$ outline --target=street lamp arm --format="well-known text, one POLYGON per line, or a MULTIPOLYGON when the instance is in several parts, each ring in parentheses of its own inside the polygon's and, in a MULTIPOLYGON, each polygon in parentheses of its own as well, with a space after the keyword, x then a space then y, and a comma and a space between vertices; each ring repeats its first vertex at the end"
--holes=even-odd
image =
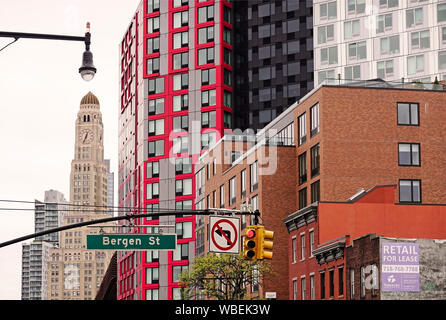
POLYGON ((39 39, 56 40, 81 41, 84 42, 86 38, 85 36, 76 36, 60 35, 48 34, 26 33, 14 32, 4 31, 0 31, 0 37, 5 37, 18 39, 21 38, 39 39))

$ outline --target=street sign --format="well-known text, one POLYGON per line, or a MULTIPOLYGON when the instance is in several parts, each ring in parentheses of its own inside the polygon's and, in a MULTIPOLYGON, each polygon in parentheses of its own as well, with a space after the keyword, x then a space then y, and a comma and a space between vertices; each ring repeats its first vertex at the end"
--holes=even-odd
POLYGON ((225 253, 238 254, 240 251, 240 218, 232 217, 210 216, 210 232, 209 251, 216 253, 225 253))
POLYGON ((108 250, 129 250, 133 251, 142 250, 174 250, 176 247, 176 234, 105 234, 100 235, 87 235, 87 249, 108 250))

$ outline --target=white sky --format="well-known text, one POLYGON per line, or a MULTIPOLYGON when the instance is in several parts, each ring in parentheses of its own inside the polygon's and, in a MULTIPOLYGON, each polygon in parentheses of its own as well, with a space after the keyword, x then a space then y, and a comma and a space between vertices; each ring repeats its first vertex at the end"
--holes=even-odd
MULTIPOLYGON (((93 54, 94 64, 98 71, 94 79, 89 82, 83 81, 78 72, 85 47, 83 42, 27 39, 21 39, 0 52, 0 200, 10 199, 31 201, 44 199, 44 191, 51 189, 61 191, 69 201, 69 180, 71 161, 74 156, 74 143, 75 121, 81 98, 91 90, 99 99, 104 124, 105 158, 111 160, 111 169, 115 174, 115 205, 117 185, 117 134, 119 107, 119 44, 140 0, 0 0, 0 31, 58 34, 77 36, 84 36, 86 21, 91 22, 91 50, 93 54)), ((5 300, 21 299, 21 242, 0 249, 0 299, 5 300)), ((34 232, 34 211, 8 211, 0 210, 0 243, 34 232)), ((23 205, 0 202, 0 208, 33 208, 33 204, 23 205)), ((0 38, 0 49, 14 39, 0 38)))

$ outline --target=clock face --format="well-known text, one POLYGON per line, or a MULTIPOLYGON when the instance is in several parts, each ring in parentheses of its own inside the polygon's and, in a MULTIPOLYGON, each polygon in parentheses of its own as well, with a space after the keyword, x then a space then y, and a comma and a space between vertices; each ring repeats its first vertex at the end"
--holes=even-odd
POLYGON ((82 129, 84 130, 81 130, 79 138, 81 143, 88 144, 89 142, 90 144, 93 139, 93 133, 92 131, 87 129, 82 129))

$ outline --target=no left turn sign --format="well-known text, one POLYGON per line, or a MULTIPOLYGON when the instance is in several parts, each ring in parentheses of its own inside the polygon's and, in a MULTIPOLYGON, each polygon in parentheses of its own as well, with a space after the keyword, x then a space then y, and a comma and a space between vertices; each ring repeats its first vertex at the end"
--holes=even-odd
POLYGON ((210 216, 210 222, 209 251, 216 253, 225 253, 238 254, 240 251, 240 219, 232 217, 210 216))

